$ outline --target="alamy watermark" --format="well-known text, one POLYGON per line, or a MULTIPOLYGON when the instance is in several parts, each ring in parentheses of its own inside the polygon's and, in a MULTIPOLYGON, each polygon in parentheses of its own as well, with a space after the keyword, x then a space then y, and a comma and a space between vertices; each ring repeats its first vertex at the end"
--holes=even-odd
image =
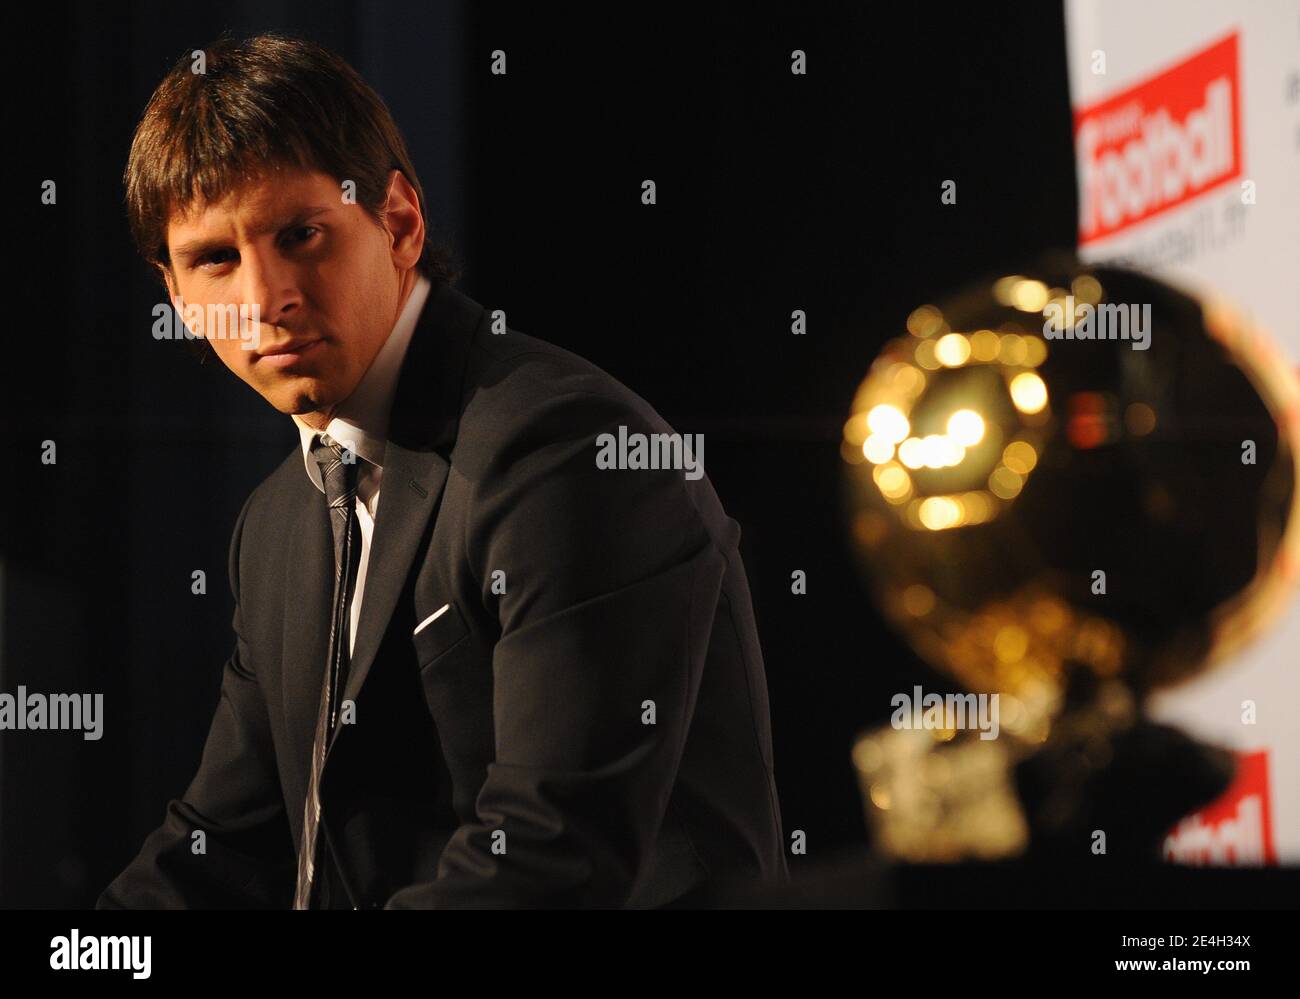
POLYGON ((50 694, 28 693, 25 686, 19 685, 16 694, 0 693, 0 730, 81 730, 86 741, 97 741, 103 736, 103 694, 50 694))
POLYGON ((1046 340, 1129 340, 1133 350, 1145 350, 1149 348, 1151 335, 1151 308, 1150 303, 1134 304, 1105 303, 1095 306, 1087 302, 1076 306, 1073 295, 1067 295, 1063 304, 1059 301, 1050 302, 1044 309, 1043 333, 1046 340))
POLYGON ((79 929, 73 928, 68 936, 56 936, 51 939, 50 969, 55 970, 130 970, 134 979, 148 979, 151 974, 151 936, 81 936, 79 929))
POLYGON ((158 303, 151 309, 155 320, 152 329, 155 340, 179 339, 240 340, 242 350, 257 350, 260 344, 260 303, 210 303, 205 306, 186 302, 178 295, 174 303, 158 303))
POLYGON ((612 433, 603 433, 596 437, 597 448, 596 464, 599 469, 673 469, 684 470, 686 480, 697 480, 703 476, 703 433, 681 435, 676 433, 628 434, 628 427, 620 425, 616 436, 612 433))
POLYGON ((976 729, 981 740, 991 740, 997 738, 1000 729, 999 718, 999 694, 924 694, 918 684, 911 694, 904 692, 893 695, 890 703, 895 709, 889 721, 894 729, 942 730, 976 729))

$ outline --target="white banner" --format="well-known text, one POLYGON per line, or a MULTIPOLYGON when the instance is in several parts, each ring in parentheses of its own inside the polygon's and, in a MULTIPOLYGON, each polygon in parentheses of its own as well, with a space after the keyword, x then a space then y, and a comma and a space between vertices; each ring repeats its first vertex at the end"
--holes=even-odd
MULTIPOLYGON (((1221 294, 1273 336, 1293 365, 1300 357, 1300 0, 1065 0, 1067 47, 1080 201, 1079 254, 1086 261, 1125 262, 1151 271, 1183 287, 1221 294)), ((1238 781, 1222 799, 1183 822, 1165 842, 1165 858, 1186 864, 1300 864, 1300 600, 1293 600, 1274 629, 1218 670, 1154 699, 1151 715, 1207 741, 1235 748, 1241 761, 1238 781)))

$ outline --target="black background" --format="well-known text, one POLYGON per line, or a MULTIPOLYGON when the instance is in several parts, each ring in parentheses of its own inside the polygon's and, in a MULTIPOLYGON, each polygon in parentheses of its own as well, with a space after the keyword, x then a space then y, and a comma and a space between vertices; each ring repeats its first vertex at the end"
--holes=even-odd
POLYGON ((887 719, 890 693, 915 683, 946 690, 883 626, 854 570, 839 502, 839 435, 853 392, 876 351, 914 307, 996 267, 1074 240, 1076 208, 1062 12, 1058 3, 989 4, 705 5, 577 9, 473 3, 283 3, 210 5, 43 3, 10 62, 11 160, 18 160, 19 227, 8 272, 17 279, 4 351, 11 446, 5 467, 0 690, 104 693, 105 737, 93 743, 70 731, 0 735, 0 906, 88 906, 133 855, 195 771, 232 640, 225 560, 232 526, 245 496, 297 444, 293 424, 215 362, 200 367, 183 344, 152 339, 152 307, 166 299, 130 248, 120 179, 133 129, 152 90, 175 58, 229 29, 240 36, 273 29, 319 41, 346 57, 388 102, 408 141, 437 234, 451 236, 466 268, 459 289, 488 307, 505 309, 511 327, 576 350, 646 397, 680 433, 704 433, 706 469, 730 514, 739 521, 772 698, 776 772, 786 833, 805 830, 809 853, 792 868, 867 839, 848 751, 856 732, 887 719), (791 49, 807 52, 808 75, 790 75, 791 49), (489 74, 492 50, 507 52, 508 76, 489 74), (38 203, 43 180, 58 182, 57 206, 38 203), (658 205, 639 203, 643 179, 657 181, 658 205), (807 335, 790 334, 791 310, 807 311, 807 335), (940 204, 943 180, 957 181, 957 205, 940 204), (57 442, 57 465, 40 464, 43 440, 57 442), (208 595, 191 594, 193 570, 207 572, 208 595), (791 594, 793 570, 807 572, 807 595, 791 594))

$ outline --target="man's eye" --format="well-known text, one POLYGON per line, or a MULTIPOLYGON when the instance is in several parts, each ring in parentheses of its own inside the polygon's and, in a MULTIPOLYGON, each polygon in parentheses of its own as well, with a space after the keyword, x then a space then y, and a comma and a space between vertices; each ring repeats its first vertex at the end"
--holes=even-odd
POLYGON ((291 235, 290 242, 297 243, 303 243, 310 239, 320 231, 317 227, 309 225, 305 225, 292 230, 291 235))
POLYGON ((225 262, 224 258, 228 256, 231 251, 225 250, 221 250, 205 254, 195 261, 194 267, 205 268, 210 264, 218 265, 225 262))

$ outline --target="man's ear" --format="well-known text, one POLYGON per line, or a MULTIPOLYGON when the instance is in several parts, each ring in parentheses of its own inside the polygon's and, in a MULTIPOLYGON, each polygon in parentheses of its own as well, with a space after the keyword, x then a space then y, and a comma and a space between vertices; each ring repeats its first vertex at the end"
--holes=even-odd
POLYGON ((403 269, 413 268, 421 256, 425 240, 425 224, 421 213, 418 195, 400 169, 390 170, 386 202, 383 212, 386 227, 389 233, 394 264, 403 269))

